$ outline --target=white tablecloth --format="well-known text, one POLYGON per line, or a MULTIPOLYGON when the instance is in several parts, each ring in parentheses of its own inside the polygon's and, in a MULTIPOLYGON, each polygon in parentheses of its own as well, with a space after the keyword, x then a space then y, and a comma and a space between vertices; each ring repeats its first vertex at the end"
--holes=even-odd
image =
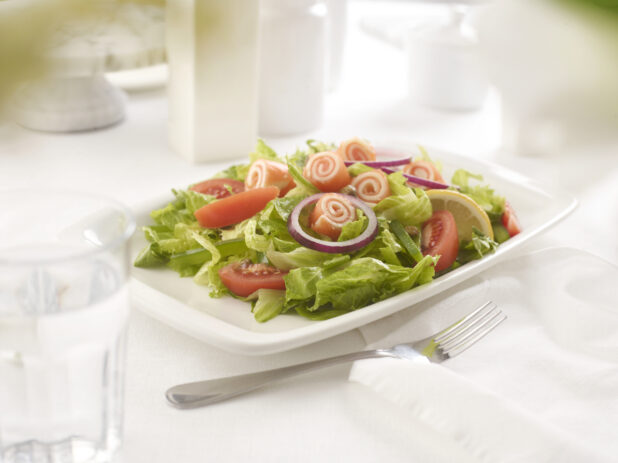
MULTIPOLYGON (((349 366, 336 367, 308 376, 297 378, 209 408, 178 412, 165 403, 163 393, 167 387, 182 382, 266 369, 365 348, 365 341, 357 330, 290 352, 258 358, 231 355, 190 338, 144 315, 138 310, 133 310, 128 351, 124 461, 170 462, 313 461, 397 462, 420 461, 429 462, 476 461, 461 446, 406 416, 405 412, 361 386, 347 381, 349 366)), ((526 246, 523 252, 555 244, 564 244, 587 250, 617 263, 618 250, 615 227, 618 222, 618 168, 615 157, 617 140, 589 149, 584 153, 566 153, 558 159, 529 159, 497 152, 500 138, 499 101, 493 93, 481 112, 450 114, 419 108, 406 101, 405 66, 400 51, 362 34, 355 27, 362 4, 352 3, 349 47, 341 89, 328 97, 324 128, 317 133, 292 138, 268 140, 278 149, 290 150, 307 138, 340 139, 356 135, 368 138, 415 142, 473 156, 481 156, 569 189, 580 201, 579 209, 555 229, 526 246)), ((103 193, 131 205, 156 196, 174 186, 185 185, 211 174, 222 165, 191 166, 168 149, 166 127, 167 110, 164 89, 131 90, 126 122, 106 130, 72 135, 56 135, 28 132, 12 125, 0 126, 0 183, 1 187, 56 186, 103 193)))

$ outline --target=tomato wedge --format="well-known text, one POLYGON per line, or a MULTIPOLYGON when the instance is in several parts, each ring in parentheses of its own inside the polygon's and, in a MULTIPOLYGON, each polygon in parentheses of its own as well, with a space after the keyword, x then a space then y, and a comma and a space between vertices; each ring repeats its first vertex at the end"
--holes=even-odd
POLYGON ((280 270, 272 266, 263 263, 253 264, 248 261, 231 263, 219 270, 219 275, 224 285, 233 293, 242 297, 246 297, 259 289, 274 289, 285 290, 284 276, 289 272, 280 270))
POLYGON ((507 230, 510 237, 512 237, 520 233, 522 229, 521 228, 519 221, 510 203, 505 202, 504 212, 503 213, 501 219, 503 225, 507 230))
POLYGON ((217 199, 221 199, 243 191, 245 190, 245 186, 243 182, 237 180, 226 178, 215 178, 217 179, 212 179, 201 182, 190 187, 189 189, 203 194, 215 196, 217 199))
POLYGON ((453 263, 457 256, 459 248, 459 243, 457 229, 455 220, 451 212, 444 210, 434 212, 430 219, 423 224, 421 235, 421 245, 423 255, 441 256, 440 257, 435 267, 436 272, 448 269, 453 263))
POLYGON ((196 211, 194 214, 200 225, 206 228, 218 228, 236 224, 251 217, 264 208, 268 202, 277 197, 279 193, 279 188, 272 186, 268 187, 258 188, 232 195, 205 205, 196 211))

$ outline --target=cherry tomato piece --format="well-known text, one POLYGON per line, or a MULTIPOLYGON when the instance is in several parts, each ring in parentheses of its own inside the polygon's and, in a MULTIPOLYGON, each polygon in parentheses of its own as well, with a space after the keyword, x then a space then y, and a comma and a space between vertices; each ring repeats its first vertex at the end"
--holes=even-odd
POLYGON ((221 199, 243 191, 245 190, 245 186, 243 182, 237 180, 226 178, 215 178, 217 179, 212 179, 201 182, 190 187, 189 189, 203 194, 215 196, 217 199, 221 199))
POLYGON ((246 297, 259 289, 272 289, 285 290, 284 276, 289 272, 280 270, 272 266, 263 263, 253 264, 248 261, 231 263, 219 270, 219 275, 224 285, 233 293, 242 297, 246 297))
POLYGON ((505 202, 505 207, 501 219, 503 225, 507 230, 510 237, 512 237, 520 233, 522 229, 518 219, 511 205, 507 202, 505 202))
POLYGON ((421 233, 421 245, 423 255, 441 256, 440 257, 434 269, 438 272, 447 269, 452 265, 456 258, 459 250, 459 243, 457 229, 455 220, 451 212, 444 210, 434 212, 430 219, 424 223, 421 233))

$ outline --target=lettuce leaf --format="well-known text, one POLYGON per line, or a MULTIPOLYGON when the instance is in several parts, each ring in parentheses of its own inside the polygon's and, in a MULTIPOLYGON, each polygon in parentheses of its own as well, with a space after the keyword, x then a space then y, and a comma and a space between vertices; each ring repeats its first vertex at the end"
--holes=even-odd
POLYGON ((294 180, 296 186, 286 194, 286 197, 291 196, 299 196, 306 197, 320 192, 320 190, 316 187, 303 176, 301 168, 290 162, 288 164, 288 171, 294 180))
POLYGON ((396 172, 387 176, 392 195, 382 200, 374 207, 374 211, 379 215, 389 220, 398 220, 403 226, 414 225, 420 225, 431 217, 432 211, 431 203, 423 189, 413 189, 406 186, 406 180, 400 172, 396 172))
POLYGON ((316 140, 310 139, 305 142, 308 146, 309 155, 320 152, 329 151, 334 151, 337 149, 337 145, 331 142, 324 142, 316 140))
POLYGON ((250 163, 252 163, 259 159, 265 159, 280 162, 284 162, 271 147, 269 147, 263 139, 259 138, 253 152, 249 153, 250 163))
POLYGON ((289 252, 283 252, 277 251, 271 246, 266 250, 265 254, 270 263, 279 269, 284 270, 288 270, 301 267, 305 267, 320 266, 338 255, 334 254, 321 252, 300 246, 289 252))
POLYGON ((332 143, 328 143, 310 139, 306 141, 307 148, 302 149, 298 147, 293 154, 286 156, 288 164, 291 164, 298 167, 303 167, 306 163, 308 157, 312 154, 320 152, 329 151, 333 151, 337 149, 336 145, 332 143))
POLYGON ((471 198, 481 206, 487 213, 492 223, 499 221, 504 210, 505 198, 496 194, 492 188, 487 185, 470 185, 470 180, 473 179, 479 181, 483 180, 482 175, 472 173, 464 169, 459 169, 452 175, 451 183, 460 187, 461 193, 465 194, 471 198))
POLYGON ((341 232, 338 238, 339 242, 347 241, 357 237, 364 231, 367 226, 369 220, 363 213, 360 209, 357 209, 357 220, 345 223, 342 227, 341 232))
POLYGON ((474 227, 472 231, 473 235, 471 241, 465 241, 460 244, 459 252, 456 260, 459 264, 463 264, 475 260, 482 258, 485 255, 494 252, 498 246, 498 243, 482 233, 474 227))
POLYGON ((269 289, 260 289, 256 291, 257 295, 257 299, 253 304, 252 310, 255 320, 261 323, 268 321, 284 311, 285 297, 285 291, 269 289))
POLYGON ((416 158, 416 160, 420 159, 431 163, 437 168, 439 172, 442 172, 443 168, 441 162, 432 160, 427 151, 422 145, 416 145, 419 150, 421 154, 420 156, 416 158))
POLYGON ((434 258, 427 256, 413 268, 390 265, 373 258, 363 258, 352 260, 348 266, 327 276, 316 283, 316 296, 312 310, 328 304, 337 310, 354 310, 390 297, 412 288, 416 285, 431 281, 434 274, 434 258))
POLYGON ((136 258, 134 262, 134 267, 144 268, 148 268, 157 267, 165 264, 168 260, 168 258, 160 253, 157 243, 150 243, 140 251, 136 258))
POLYGON ((315 311, 323 307, 330 308, 339 311, 352 311, 410 289, 415 286, 431 281, 434 274, 433 265, 436 259, 427 255, 413 268, 387 264, 375 258, 367 257, 353 259, 346 265, 329 270, 318 267, 306 267, 291 270, 285 278, 286 288, 286 302, 303 302, 302 306, 309 311, 315 311))
POLYGON ((217 173, 213 178, 228 178, 244 182, 250 167, 250 164, 240 164, 238 165, 234 165, 222 171, 217 173))
POLYGON ((360 175, 360 174, 374 170, 373 168, 359 162, 358 162, 348 167, 348 173, 353 177, 360 175))

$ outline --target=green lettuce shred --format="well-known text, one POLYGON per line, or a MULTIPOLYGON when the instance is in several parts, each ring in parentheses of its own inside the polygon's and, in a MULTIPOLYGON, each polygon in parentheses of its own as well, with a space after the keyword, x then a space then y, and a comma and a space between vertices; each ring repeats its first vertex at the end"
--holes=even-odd
POLYGON ((478 174, 474 174, 464 169, 457 169, 453 175, 451 181, 452 184, 460 187, 460 192, 468 196, 481 206, 487 213, 492 223, 499 222, 504 211, 505 198, 496 194, 494 190, 487 185, 470 185, 470 180, 473 179, 479 181, 483 181, 482 175, 478 174))

